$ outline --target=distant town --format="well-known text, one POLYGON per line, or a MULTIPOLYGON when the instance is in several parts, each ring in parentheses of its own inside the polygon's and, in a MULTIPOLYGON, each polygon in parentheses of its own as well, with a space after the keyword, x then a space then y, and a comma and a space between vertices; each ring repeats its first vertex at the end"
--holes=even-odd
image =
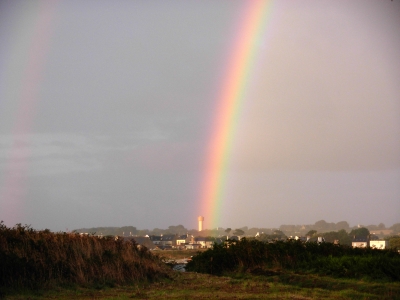
POLYGON ((227 228, 203 229, 203 225, 204 217, 200 216, 198 219, 198 229, 187 229, 182 225, 170 226, 166 229, 154 228, 153 230, 143 229, 138 229, 134 226, 81 228, 73 231, 80 234, 94 235, 101 237, 109 237, 133 240, 140 246, 144 246, 151 250, 176 250, 212 248, 215 243, 221 243, 226 240, 255 239, 269 242, 279 240, 286 240, 290 239, 299 240, 305 242, 327 242, 356 247, 370 247, 381 249, 394 248, 400 251, 400 223, 397 223, 387 228, 383 223, 376 225, 360 225, 350 227, 348 222, 342 221, 335 223, 331 223, 321 220, 309 225, 282 225, 278 228, 249 228, 246 226, 239 228, 227 228))

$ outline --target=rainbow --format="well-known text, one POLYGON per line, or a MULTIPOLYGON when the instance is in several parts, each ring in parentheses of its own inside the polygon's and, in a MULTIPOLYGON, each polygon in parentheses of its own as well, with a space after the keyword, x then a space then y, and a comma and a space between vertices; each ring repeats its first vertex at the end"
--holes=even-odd
POLYGON ((217 97, 217 107, 207 152, 207 156, 201 190, 200 201, 201 206, 200 211, 211 228, 216 228, 222 208, 227 177, 227 170, 238 119, 242 106, 245 100, 246 89, 248 85, 255 63, 257 56, 259 41, 263 37, 269 18, 272 7, 272 1, 264 0, 254 0, 244 2, 246 6, 239 22, 238 28, 235 32, 235 38, 231 47, 233 50, 228 57, 227 67, 223 77, 221 88, 217 97))
MULTIPOLYGON (((25 25, 17 27, 15 34, 16 37, 23 36, 27 30, 30 35, 30 42, 26 49, 20 49, 20 42, 18 38, 10 39, 7 56, 15 52, 19 52, 24 51, 25 67, 21 70, 18 82, 20 93, 17 97, 17 105, 12 132, 12 147, 5 167, 3 183, 0 181, 0 204, 1 218, 7 225, 12 226, 19 222, 23 219, 24 204, 23 200, 26 188, 26 176, 28 169, 29 149, 21 153, 18 148, 20 142, 29 143, 28 139, 34 125, 34 121, 37 104, 40 99, 40 90, 43 79, 47 54, 50 49, 53 25, 56 9, 57 1, 47 1, 35 3, 30 7, 34 12, 21 9, 10 8, 14 13, 17 20, 29 19, 32 15, 35 18, 33 22, 33 27, 28 29, 25 25)), ((4 87, 0 92, 6 94, 6 78, 5 74, 11 71, 14 66, 5 66, 2 76, 2 83, 0 86, 4 87)))

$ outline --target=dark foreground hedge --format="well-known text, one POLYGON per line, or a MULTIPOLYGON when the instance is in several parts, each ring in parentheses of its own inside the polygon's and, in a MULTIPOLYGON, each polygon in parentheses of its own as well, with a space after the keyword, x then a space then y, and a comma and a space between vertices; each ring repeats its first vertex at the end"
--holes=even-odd
POLYGON ((396 281, 400 281, 400 255, 396 252, 389 250, 384 250, 353 248, 347 246, 335 245, 331 243, 303 243, 299 241, 279 241, 272 243, 267 243, 256 240, 243 239, 239 241, 229 241, 219 245, 215 244, 213 248, 200 253, 189 262, 186 269, 190 271, 220 275, 231 272, 244 272, 259 269, 266 269, 275 268, 329 275, 338 277, 357 278, 365 278, 396 281))
POLYGON ((13 228, 7 228, 1 221, 0 226, 0 287, 29 288, 41 287, 51 284, 120 284, 144 280, 154 280, 155 278, 168 276, 169 270, 158 257, 152 255, 146 248, 139 249, 134 242, 94 237, 70 233, 54 233, 47 231, 36 231, 27 226, 18 225, 13 228))

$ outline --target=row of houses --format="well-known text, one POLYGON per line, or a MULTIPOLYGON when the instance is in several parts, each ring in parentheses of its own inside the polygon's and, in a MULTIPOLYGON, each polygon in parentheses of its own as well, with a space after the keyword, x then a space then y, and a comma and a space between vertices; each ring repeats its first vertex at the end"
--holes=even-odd
POLYGON ((376 249, 387 249, 389 246, 389 242, 385 240, 373 239, 368 238, 370 237, 354 237, 352 241, 352 247, 355 248, 366 248, 368 247, 376 249))
POLYGON ((178 250, 193 249, 203 249, 212 248, 213 242, 222 243, 222 239, 215 238, 199 237, 195 237, 191 235, 186 234, 184 235, 162 235, 158 236, 154 235, 148 235, 141 237, 124 237, 124 239, 130 240, 134 240, 138 244, 146 247, 151 250, 165 250, 174 249, 178 250))
MULTIPOLYGON (((354 236, 352 240, 352 247, 355 248, 366 248, 368 247, 376 249, 388 249, 389 247, 389 243, 388 241, 379 239, 376 235, 369 235, 371 236, 363 237, 358 237, 354 236)), ((297 236, 292 239, 299 240, 304 242, 308 242, 310 239, 310 237, 299 237, 297 236)), ((318 243, 325 242, 325 239, 322 237, 317 237, 317 241, 318 243)), ((336 240, 332 243, 337 244, 341 243, 340 242, 339 240, 336 240)))
MULTIPOLYGON (((127 240, 134 240, 139 245, 144 246, 151 250, 178 250, 201 249, 205 249, 212 248, 214 243, 223 243, 228 237, 213 238, 207 237, 195 237, 189 234, 181 235, 171 234, 169 235, 148 235, 140 237, 123 237, 127 240)), ((352 248, 360 248, 369 247, 377 249, 387 249, 389 245, 388 241, 376 239, 373 235, 368 237, 353 237, 352 242, 352 248)), ((289 239, 299 240, 303 242, 307 242, 311 239, 308 237, 297 237, 290 237, 289 239)), ((229 239, 234 240, 240 240, 240 237, 236 236, 230 236, 229 239)), ((320 243, 325 241, 323 237, 318 237, 316 242, 320 243)), ((334 244, 339 244, 339 240, 335 240, 334 244)))

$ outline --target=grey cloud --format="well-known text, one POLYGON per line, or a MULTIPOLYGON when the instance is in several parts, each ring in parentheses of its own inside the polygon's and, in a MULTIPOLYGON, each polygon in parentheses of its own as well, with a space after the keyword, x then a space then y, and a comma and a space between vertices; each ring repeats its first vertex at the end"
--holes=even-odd
MULTIPOLYGON (((40 72, 35 73, 38 94, 29 101, 21 98, 29 82, 24 81, 30 59, 37 61, 32 46, 44 32, 34 33, 47 2, 21 1, 1 2, 0 17, 0 198, 0 218, 12 223, 12 207, 16 207, 15 222, 30 223, 34 226, 60 229, 81 227, 131 225, 144 228, 165 227, 178 223, 193 228, 203 205, 199 201, 205 178, 210 175, 206 169, 210 138, 215 131, 213 119, 239 33, 238 28, 251 1, 78 1, 56 1, 48 44, 40 44, 40 50, 47 51, 40 72), (20 114, 25 105, 30 104, 29 115, 20 114), (14 134, 22 123, 25 135, 14 134)), ((365 223, 393 223, 399 220, 400 118, 400 61, 398 57, 400 52, 400 3, 396 1, 282 1, 269 2, 265 32, 259 31, 253 50, 254 64, 246 75, 241 105, 231 130, 233 141, 226 154, 227 162, 222 175, 226 180, 221 189, 221 226, 231 227, 252 226, 278 226, 283 223, 301 222, 312 223, 319 220, 358 222, 357 216, 340 207, 347 205, 354 210, 361 201, 366 208, 365 223), (380 207, 373 206, 379 199, 380 207)))

